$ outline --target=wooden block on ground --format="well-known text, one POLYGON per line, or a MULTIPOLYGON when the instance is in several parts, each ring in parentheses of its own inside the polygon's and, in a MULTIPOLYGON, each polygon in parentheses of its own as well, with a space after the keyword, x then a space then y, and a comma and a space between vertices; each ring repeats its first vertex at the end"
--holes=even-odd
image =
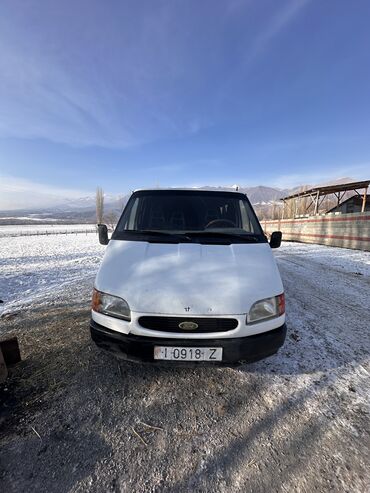
POLYGON ((0 349, 0 383, 3 383, 6 379, 8 375, 7 367, 5 363, 1 349, 1 346, 0 349))
POLYGON ((0 341, 0 349, 2 350, 3 358, 7 366, 18 363, 21 359, 18 341, 16 337, 13 337, 5 340, 0 341))

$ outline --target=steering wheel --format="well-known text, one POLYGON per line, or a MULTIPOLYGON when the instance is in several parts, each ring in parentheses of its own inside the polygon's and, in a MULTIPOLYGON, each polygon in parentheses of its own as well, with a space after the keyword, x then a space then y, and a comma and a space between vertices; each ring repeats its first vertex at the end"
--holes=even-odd
POLYGON ((211 227, 236 227, 235 223, 233 221, 226 219, 217 219, 210 221, 205 227, 205 229, 207 229, 211 227))

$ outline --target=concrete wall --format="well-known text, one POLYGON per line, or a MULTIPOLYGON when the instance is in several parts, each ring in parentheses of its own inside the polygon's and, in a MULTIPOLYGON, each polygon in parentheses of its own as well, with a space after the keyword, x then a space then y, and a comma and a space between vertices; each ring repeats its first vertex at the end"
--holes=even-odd
POLYGON ((363 213, 343 214, 329 214, 321 216, 314 216, 303 218, 261 221, 262 226, 268 235, 275 231, 282 231, 283 235, 283 240, 290 241, 298 241, 306 243, 317 243, 332 246, 356 249, 370 251, 370 212, 363 213))

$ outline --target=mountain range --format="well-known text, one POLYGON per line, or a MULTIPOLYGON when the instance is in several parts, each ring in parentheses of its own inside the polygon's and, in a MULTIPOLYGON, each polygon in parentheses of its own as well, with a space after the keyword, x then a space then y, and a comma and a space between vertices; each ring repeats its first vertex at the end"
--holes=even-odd
MULTIPOLYGON (((13 210, 0 212, 0 225, 9 224, 23 224, 90 223, 95 223, 95 195, 91 195, 72 200, 66 199, 61 201, 59 205, 46 208, 13 210)), ((263 209, 276 205, 280 205, 279 200, 283 197, 294 193, 303 188, 303 186, 297 187, 293 189, 285 189, 260 185, 252 187, 242 186, 237 187, 239 191, 246 194, 251 202, 255 207, 257 211, 263 209)), ((104 207, 107 222, 112 221, 119 216, 130 195, 117 196, 106 194, 104 207)), ((232 186, 224 186, 214 187, 208 186, 200 187, 203 189, 216 190, 228 190, 235 189, 236 185, 232 186)), ((330 182, 330 184, 338 184, 353 181, 351 178, 341 178, 330 182)), ((308 188, 312 185, 305 185, 304 188, 308 188)), ((327 185, 327 183, 320 185, 327 185)))

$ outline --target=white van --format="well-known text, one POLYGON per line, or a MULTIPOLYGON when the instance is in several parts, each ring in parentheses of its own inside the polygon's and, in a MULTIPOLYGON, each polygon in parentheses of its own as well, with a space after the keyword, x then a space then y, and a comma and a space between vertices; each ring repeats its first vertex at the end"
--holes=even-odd
POLYGON ((164 361, 179 362, 236 363, 242 361, 254 361, 274 354, 284 342, 286 333, 285 318, 285 302, 282 282, 270 248, 280 247, 281 232, 272 233, 269 243, 245 194, 237 192, 173 189, 136 190, 130 198, 110 239, 106 225, 99 225, 99 239, 102 244, 108 244, 102 263, 96 277, 92 303, 91 336, 97 345, 129 360, 155 363, 164 361))

